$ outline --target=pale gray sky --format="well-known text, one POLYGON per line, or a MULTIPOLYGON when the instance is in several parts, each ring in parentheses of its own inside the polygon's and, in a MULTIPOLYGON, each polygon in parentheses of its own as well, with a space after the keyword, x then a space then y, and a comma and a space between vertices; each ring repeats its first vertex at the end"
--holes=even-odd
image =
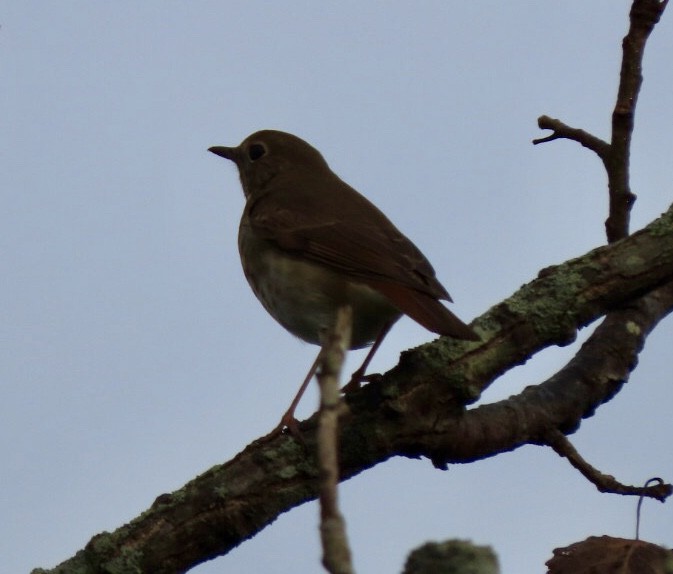
MULTIPOLYGON (((538 270, 603 244, 607 200, 603 168, 589 151, 567 141, 532 147, 537 117, 545 113, 606 138, 615 94, 629 2, 623 0, 479 2, 257 2, 145 0, 47 2, 8 0, 0 8, 0 159, 2 282, 0 286, 0 554, 5 571, 15 573, 55 565, 84 545, 94 533, 118 527, 149 506, 158 494, 176 489, 202 471, 229 458, 276 424, 317 351, 289 336, 267 316, 246 285, 238 259, 236 233, 243 200, 234 167, 206 152, 210 145, 234 145, 258 128, 293 131, 320 149, 336 172, 376 203, 425 252, 456 302, 451 309, 468 321, 534 277, 538 270)), ((345 483, 340 491, 358 573, 398 572, 409 549, 429 539, 464 538, 495 546, 505 574, 542 572, 553 548, 593 535, 633 536, 636 500, 600 494, 548 448, 528 448, 440 473, 427 461, 391 460, 345 483)), ((673 325, 669 318, 651 338, 629 385, 571 438, 590 463, 626 482, 639 483, 656 474, 673 481, 670 355, 673 325)), ((673 14, 668 11, 649 42, 633 149, 634 230, 654 218, 671 203, 673 14)), ((283 516, 254 539, 194 572, 320 572, 316 504, 310 503, 283 516)), ((543 379, 565 362, 573 349, 551 349, 494 384, 484 398, 495 401, 543 379)), ((402 350, 432 339, 430 334, 406 318, 395 327, 374 361, 374 371, 391 368, 402 350)), ((646 540, 672 545, 673 515, 669 505, 645 502, 641 532, 646 540)), ((313 412, 317 394, 312 390, 302 403, 300 416, 313 412)))

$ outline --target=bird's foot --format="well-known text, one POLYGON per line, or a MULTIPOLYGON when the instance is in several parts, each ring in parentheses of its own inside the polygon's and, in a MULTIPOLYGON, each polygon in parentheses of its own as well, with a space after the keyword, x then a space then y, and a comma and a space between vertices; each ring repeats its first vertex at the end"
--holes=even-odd
POLYGON ((353 373, 349 382, 341 388, 341 392, 345 394, 358 390, 361 388, 363 382, 369 383, 381 381, 382 375, 377 373, 366 375, 364 373, 360 368, 353 373))
POLYGON ((283 416, 277 426, 259 440, 263 442, 269 441, 282 434, 286 428, 292 436, 299 442, 304 443, 304 439, 299 428, 299 421, 294 417, 293 413, 288 411, 283 416))

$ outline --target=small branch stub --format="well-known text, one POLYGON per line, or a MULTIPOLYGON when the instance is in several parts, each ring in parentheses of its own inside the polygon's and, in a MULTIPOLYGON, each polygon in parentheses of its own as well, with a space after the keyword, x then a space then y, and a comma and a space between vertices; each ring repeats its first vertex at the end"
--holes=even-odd
POLYGON ((568 139, 579 143, 583 146, 593 151, 600 157, 603 162, 606 162, 609 156, 610 148, 609 144, 601 139, 581 129, 571 127, 559 120, 545 115, 538 117, 538 127, 541 129, 553 130, 549 136, 535 139, 531 142, 535 145, 552 141, 558 139, 568 139))

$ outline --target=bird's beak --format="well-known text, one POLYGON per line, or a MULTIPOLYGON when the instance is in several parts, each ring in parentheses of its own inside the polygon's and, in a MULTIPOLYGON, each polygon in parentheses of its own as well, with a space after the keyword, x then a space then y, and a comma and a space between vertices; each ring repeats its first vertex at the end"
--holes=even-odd
POLYGON ((209 151, 221 157, 231 160, 235 162, 237 157, 237 148, 226 147, 222 146, 215 146, 208 148, 208 152, 209 151))

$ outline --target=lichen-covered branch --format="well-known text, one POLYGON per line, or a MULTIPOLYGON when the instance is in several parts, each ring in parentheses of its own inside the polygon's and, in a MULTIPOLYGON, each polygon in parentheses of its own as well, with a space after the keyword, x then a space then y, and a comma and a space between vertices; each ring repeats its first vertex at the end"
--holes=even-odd
MULTIPOLYGON (((450 462, 465 462, 495 455, 528 443, 544 444, 545 433, 552 427, 568 433, 612 395, 627 374, 649 330, 673 307, 673 296, 667 283, 673 281, 673 207, 660 218, 629 238, 541 272, 539 277, 472 323, 484 340, 480 343, 466 343, 443 339, 404 353, 399 365, 375 382, 346 398, 351 411, 341 419, 341 480, 397 455, 426 456, 440 466, 450 462), (499 374, 524 361, 544 346, 569 343, 578 328, 617 308, 623 310, 630 355, 621 348, 611 354, 596 346, 582 352, 583 362, 571 365, 557 377, 510 400, 465 411, 465 404, 474 400, 499 374), (598 365, 603 356, 608 368, 598 365), (593 383, 592 367, 599 380, 593 383)), ((300 424, 305 445, 284 434, 266 442, 253 443, 228 463, 211 469, 176 492, 160 496, 146 513, 114 532, 98 535, 68 563, 50 572, 71 572, 75 563, 85 572, 102 572, 113 563, 122 572, 178 573, 206 560, 225 553, 272 522, 280 514, 318 495, 319 475, 316 453, 316 417, 300 424)), ((617 336, 614 325, 607 326, 613 340, 600 337, 594 342, 609 345, 617 336)))

